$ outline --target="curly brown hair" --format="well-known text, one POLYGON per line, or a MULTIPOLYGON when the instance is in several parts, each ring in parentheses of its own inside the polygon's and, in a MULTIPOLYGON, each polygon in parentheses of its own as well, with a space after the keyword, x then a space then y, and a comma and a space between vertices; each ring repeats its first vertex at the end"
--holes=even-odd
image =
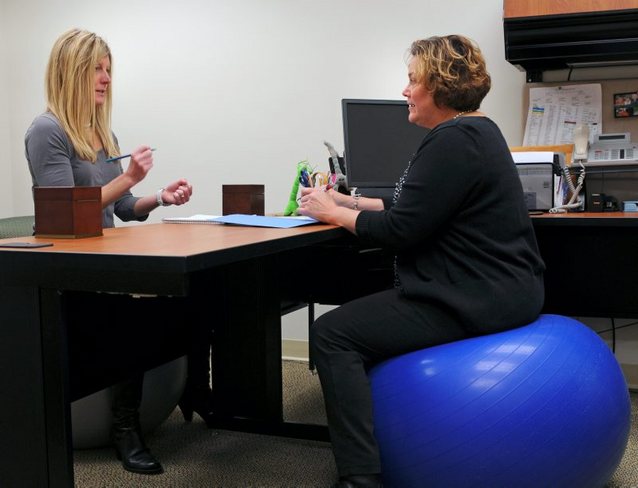
POLYGON ((460 35, 449 35, 441 37, 435 36, 413 42, 410 49, 410 55, 416 60, 414 73, 416 81, 423 84, 430 91, 437 106, 446 106, 459 111, 471 111, 478 110, 483 99, 491 88, 491 79, 486 67, 484 58, 479 48, 472 40, 460 35))

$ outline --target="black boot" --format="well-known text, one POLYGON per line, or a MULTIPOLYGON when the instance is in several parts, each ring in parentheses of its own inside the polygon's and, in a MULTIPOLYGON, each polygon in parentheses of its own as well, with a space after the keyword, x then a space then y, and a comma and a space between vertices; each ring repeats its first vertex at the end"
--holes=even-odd
POLYGON ((117 458, 122 461, 124 469, 131 472, 142 474, 159 474, 163 472, 162 466, 153 456, 145 445, 138 426, 135 428, 114 428, 113 435, 117 458))
POLYGON ((143 381, 143 375, 139 375, 129 381, 118 384, 113 387, 113 402, 112 406, 113 416, 113 439, 117 457, 122 463, 125 470, 140 474, 158 474, 163 472, 162 466, 152 455, 144 443, 139 422, 139 408, 141 400, 143 381))

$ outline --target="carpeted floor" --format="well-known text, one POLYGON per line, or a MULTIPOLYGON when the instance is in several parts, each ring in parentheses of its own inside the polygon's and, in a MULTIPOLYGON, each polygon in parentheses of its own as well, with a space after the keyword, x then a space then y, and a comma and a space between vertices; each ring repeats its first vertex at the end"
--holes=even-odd
MULTIPOLYGON (((147 488, 205 488, 309 487, 330 487, 336 478, 336 470, 329 443, 208 429, 196 414, 192 423, 185 423, 178 408, 147 440, 147 444, 164 466, 165 473, 155 476, 141 476, 124 471, 111 448, 75 451, 75 487, 88 488, 134 487, 147 488)), ((286 419, 312 423, 325 424, 325 414, 318 377, 310 374, 307 363, 284 361, 284 406, 286 419)))
MULTIPOLYGON (((336 471, 329 443, 299 440, 227 431, 209 430, 199 418, 189 424, 185 423, 178 409, 146 440, 153 452, 162 462, 166 472, 156 476, 141 476, 124 471, 110 448, 75 451, 75 479, 77 488, 122 488, 126 487, 155 488, 234 488, 276 487, 281 488, 315 488, 330 487, 336 478, 336 471)), ((284 410, 286 419, 311 423, 325 423, 325 413, 318 378, 308 372, 307 363, 284 361, 284 410)), ((638 394, 632 395, 632 429, 628 445, 621 464, 606 488, 638 488, 638 394)))

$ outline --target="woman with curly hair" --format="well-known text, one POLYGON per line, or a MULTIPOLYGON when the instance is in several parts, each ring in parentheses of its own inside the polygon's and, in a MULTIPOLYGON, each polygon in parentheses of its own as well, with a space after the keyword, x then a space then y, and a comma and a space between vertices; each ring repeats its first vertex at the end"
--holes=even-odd
POLYGON ((348 303, 321 316, 311 329, 310 348, 321 380, 333 450, 340 478, 335 487, 382 487, 380 455, 373 427, 373 408, 367 370, 385 359, 427 347, 518 327, 536 320, 544 301, 543 266, 526 206, 520 180, 508 146, 497 125, 478 109, 492 84, 480 49, 470 40, 458 34, 415 41, 410 48, 407 85, 402 94, 407 98, 409 122, 429 129, 398 183, 392 199, 385 200, 345 195, 332 191, 303 190, 299 212, 342 227, 357 235, 364 244, 394 250, 395 287, 348 303))

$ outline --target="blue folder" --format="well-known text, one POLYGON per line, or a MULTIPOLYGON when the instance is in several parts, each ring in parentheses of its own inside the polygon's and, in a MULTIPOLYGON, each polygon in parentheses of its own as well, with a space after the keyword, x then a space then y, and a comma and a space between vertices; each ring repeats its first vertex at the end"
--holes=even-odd
POLYGON ((218 217, 212 220, 221 223, 248 226, 280 228, 290 228, 319 223, 317 220, 310 217, 301 216, 297 217, 285 217, 269 216, 238 214, 231 214, 224 216, 218 217))

